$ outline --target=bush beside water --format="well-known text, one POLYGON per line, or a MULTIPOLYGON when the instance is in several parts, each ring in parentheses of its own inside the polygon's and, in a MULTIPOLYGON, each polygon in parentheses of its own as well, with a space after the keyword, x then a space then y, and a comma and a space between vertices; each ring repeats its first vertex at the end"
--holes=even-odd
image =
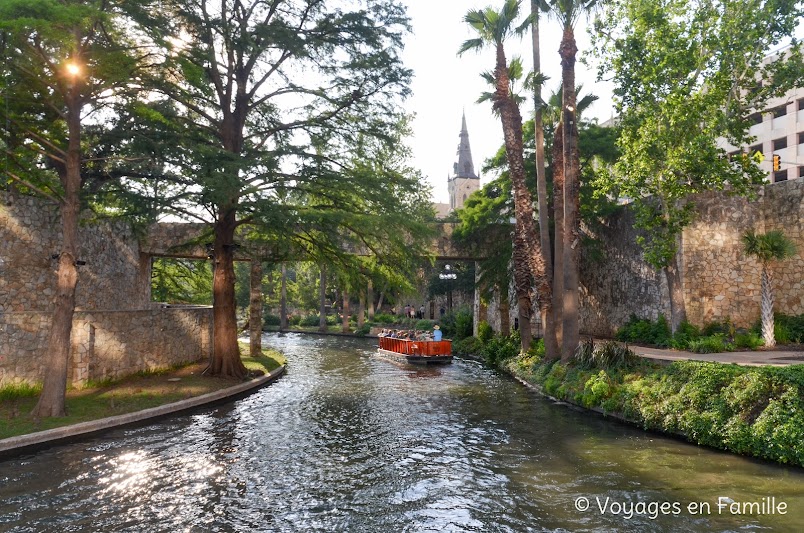
MULTIPOLYGON (((661 315, 655 322, 648 319, 639 318, 632 314, 629 321, 617 331, 615 338, 620 341, 686 350, 698 353, 714 353, 738 350, 755 350, 764 344, 759 321, 749 330, 737 328, 727 319, 722 322, 711 322, 700 329, 686 322, 682 323, 675 335, 671 335, 667 320, 661 315)), ((775 317, 775 337, 778 344, 797 344, 804 343, 804 315, 792 316, 777 313, 775 317)))
MULTIPOLYGON (((541 387, 549 395, 588 407, 601 408, 604 412, 615 413, 647 429, 685 435, 688 440, 694 443, 788 464, 804 466, 804 364, 785 367, 743 367, 716 363, 685 361, 664 366, 622 354, 617 357, 589 357, 588 353, 580 355, 573 364, 566 366, 556 363, 544 363, 541 358, 525 354, 509 360, 506 365, 507 371, 541 387)), ((602 354, 611 349, 604 345, 597 348, 602 354)))

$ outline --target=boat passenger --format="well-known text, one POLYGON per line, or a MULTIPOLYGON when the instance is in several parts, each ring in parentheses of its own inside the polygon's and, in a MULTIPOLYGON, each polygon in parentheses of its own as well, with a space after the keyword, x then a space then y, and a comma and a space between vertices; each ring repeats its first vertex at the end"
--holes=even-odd
POLYGON ((442 339, 443 334, 438 325, 433 326, 433 340, 436 341, 441 341, 442 339))

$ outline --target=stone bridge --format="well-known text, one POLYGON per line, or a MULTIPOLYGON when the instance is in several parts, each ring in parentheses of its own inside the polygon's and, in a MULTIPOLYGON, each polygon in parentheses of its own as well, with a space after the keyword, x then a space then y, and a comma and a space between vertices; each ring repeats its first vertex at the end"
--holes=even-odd
MULTIPOLYGON (((206 259, 209 255, 209 247, 214 240, 211 225, 200 223, 159 223, 151 226, 146 235, 140 242, 140 252, 150 257, 168 257, 194 259, 206 259)), ((247 261, 257 258, 267 261, 304 260, 304 251, 287 251, 280 249, 279 244, 251 243, 247 231, 241 233, 236 242, 241 245, 236 254, 236 260, 247 261)), ((476 261, 482 256, 474 250, 462 250, 454 245, 451 238, 455 223, 435 223, 437 233, 430 246, 431 253, 439 260, 464 261, 476 261)), ((368 255, 365 250, 353 250, 357 255, 368 255)))

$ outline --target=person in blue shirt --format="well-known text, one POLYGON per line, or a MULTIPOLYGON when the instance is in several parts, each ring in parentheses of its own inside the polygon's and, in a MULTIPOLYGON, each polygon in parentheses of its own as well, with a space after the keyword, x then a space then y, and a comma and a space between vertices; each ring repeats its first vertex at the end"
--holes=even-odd
POLYGON ((435 324, 433 334, 433 340, 436 341, 441 341, 442 339, 442 331, 441 331, 439 326, 435 324))

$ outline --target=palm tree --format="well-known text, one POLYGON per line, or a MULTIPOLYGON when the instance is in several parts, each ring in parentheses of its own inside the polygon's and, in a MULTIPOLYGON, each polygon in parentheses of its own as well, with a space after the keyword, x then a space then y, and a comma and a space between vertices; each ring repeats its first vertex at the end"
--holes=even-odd
POLYGON ((574 353, 579 343, 579 250, 580 234, 578 213, 580 188, 579 179, 579 162, 575 73, 576 54, 578 50, 574 34, 574 26, 581 17, 586 15, 597 5, 599 0, 550 0, 551 12, 559 21, 563 29, 562 41, 559 47, 562 69, 562 88, 563 94, 562 117, 563 128, 562 139, 564 178, 564 218, 563 241, 564 274, 563 303, 563 336, 561 349, 563 361, 568 361, 574 353))
MULTIPOLYGON (((514 24, 520 13, 521 2, 517 0, 506 0, 502 8, 499 12, 489 7, 482 10, 469 10, 464 19, 478 33, 478 37, 465 41, 459 50, 459 56, 470 50, 478 51, 488 46, 493 46, 496 54, 495 68, 493 75, 495 90, 492 100, 494 109, 500 115, 503 129, 506 153, 514 194, 514 203, 516 219, 516 230, 523 241, 528 255, 530 270, 535 282, 540 308, 544 317, 552 304, 550 280, 546 277, 546 268, 535 226, 532 195, 526 185, 523 152, 522 127, 522 117, 517 103, 510 90, 510 77, 504 49, 504 41, 516 34, 521 34, 528 24, 528 20, 521 26, 515 29, 514 24)), ((548 354, 554 354, 558 348, 550 340, 551 335, 545 335, 546 350, 548 354)))
POLYGON ((792 241, 780 231, 776 230, 761 234, 757 234, 752 230, 748 230, 742 237, 745 253, 758 259, 762 265, 761 276, 761 321, 762 333, 766 346, 771 347, 775 346, 773 306, 774 302, 772 286, 772 275, 769 266, 772 261, 782 261, 796 254, 796 248, 792 241))
MULTIPOLYGON (((536 82, 534 86, 534 106, 535 110, 534 121, 537 197, 540 235, 543 258, 546 266, 546 275, 548 282, 552 282, 554 269, 551 253, 551 245, 549 221, 547 184, 545 170, 543 111, 544 103, 541 96, 542 83, 536 82)), ((549 7, 544 0, 531 0, 531 28, 534 75, 541 75, 540 52, 539 11, 548 11, 549 7)), ((545 328, 545 335, 556 336, 558 332, 555 299, 555 292, 553 298, 553 304, 541 318, 543 323, 552 325, 549 329, 545 328)), ((557 346, 561 339, 557 337, 551 341, 557 346)), ((556 358, 557 352, 550 355, 556 358)))

